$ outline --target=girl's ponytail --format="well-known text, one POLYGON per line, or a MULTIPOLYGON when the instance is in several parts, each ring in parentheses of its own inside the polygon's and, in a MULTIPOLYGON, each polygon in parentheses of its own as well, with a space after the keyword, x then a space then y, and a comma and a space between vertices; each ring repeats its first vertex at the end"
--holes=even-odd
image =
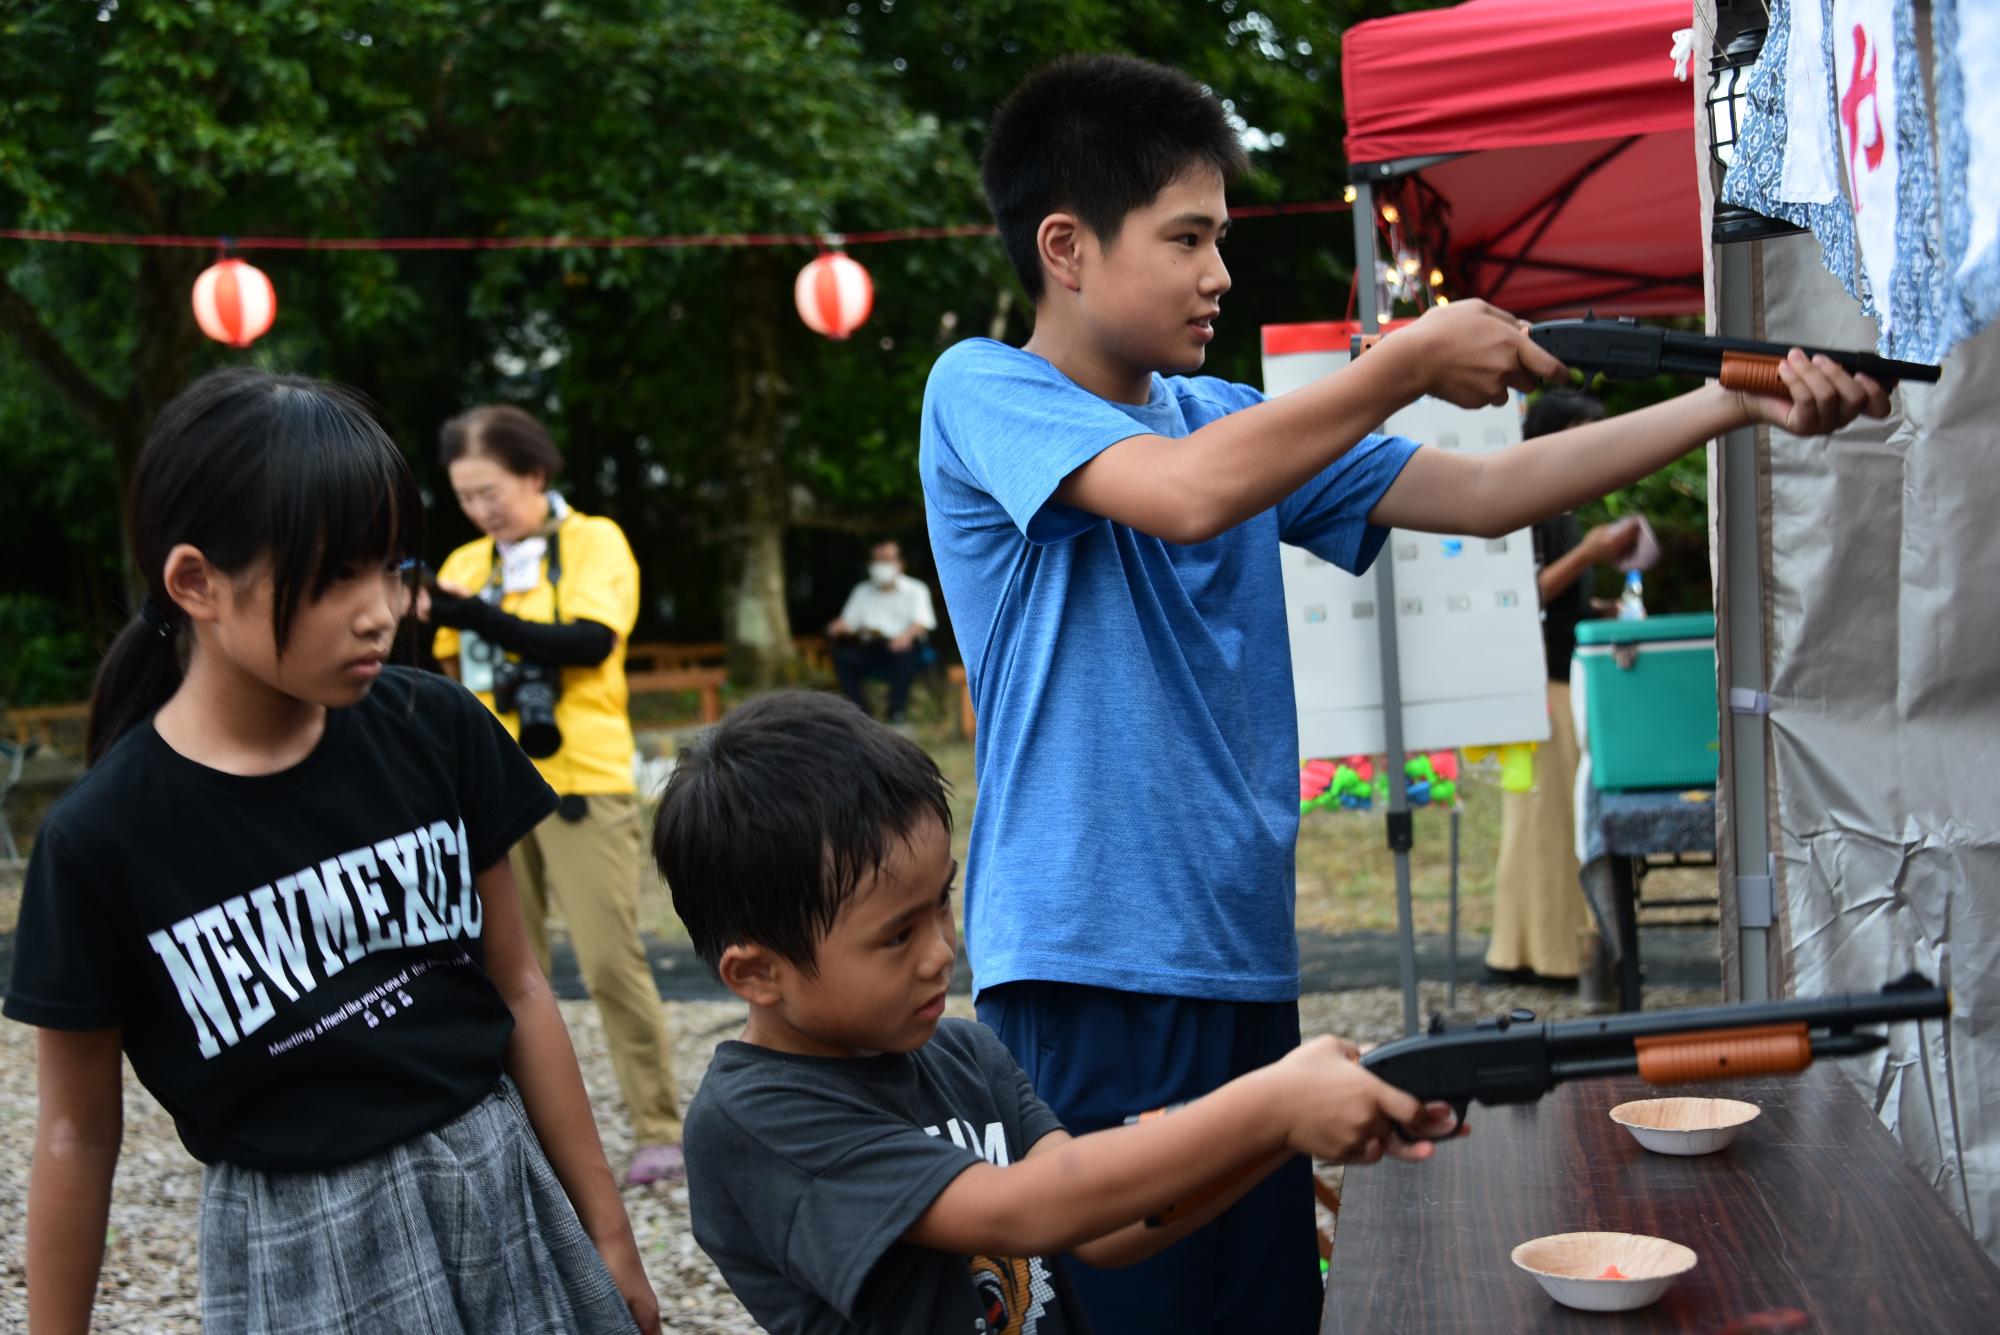
POLYGON ((86 737, 86 765, 95 764, 112 743, 136 724, 146 720, 172 697, 181 680, 182 672, 175 632, 176 618, 150 596, 142 603, 140 612, 116 637, 101 663, 93 685, 86 737))

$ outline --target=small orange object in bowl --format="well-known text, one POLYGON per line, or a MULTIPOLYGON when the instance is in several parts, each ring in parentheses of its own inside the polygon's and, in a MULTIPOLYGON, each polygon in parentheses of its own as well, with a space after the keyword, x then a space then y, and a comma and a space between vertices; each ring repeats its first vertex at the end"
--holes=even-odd
POLYGON ((1732 1142, 1742 1129, 1761 1114, 1758 1105, 1731 1099, 1688 1097, 1670 1097, 1641 1100, 1620 1104, 1609 1111, 1610 1119, 1627 1128, 1645 1149, 1669 1155, 1692 1156, 1717 1152, 1732 1142))
POLYGON ((1520 1244, 1512 1252, 1513 1263, 1533 1275, 1551 1297, 1566 1306, 1591 1311, 1623 1311, 1643 1307, 1657 1300, 1675 1278, 1694 1268, 1698 1259, 1691 1249, 1663 1238, 1615 1232, 1579 1232, 1546 1236, 1520 1244))

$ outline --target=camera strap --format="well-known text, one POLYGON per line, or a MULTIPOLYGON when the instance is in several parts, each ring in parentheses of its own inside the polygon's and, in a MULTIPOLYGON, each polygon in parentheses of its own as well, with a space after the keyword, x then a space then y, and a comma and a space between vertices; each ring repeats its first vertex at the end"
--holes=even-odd
MULTIPOLYGON (((565 507, 559 515, 555 515, 534 535, 547 538, 543 556, 544 577, 550 587, 552 602, 552 624, 562 624, 559 585, 562 573, 561 534, 572 511, 565 507)), ((504 596, 502 585, 503 569, 497 545, 489 539, 492 555, 488 579, 480 594, 481 599, 497 607, 504 596)))
MULTIPOLYGON (((470 631, 462 631, 459 657, 462 683, 476 693, 492 693, 495 666, 507 656, 503 650, 470 631)), ((561 531, 571 512, 565 505, 550 517, 536 536, 547 538, 543 558, 544 574, 551 591, 553 624, 561 624, 559 584, 562 570, 561 549, 561 531)), ((502 564, 497 545, 490 538, 491 560, 489 577, 479 594, 480 599, 497 608, 504 597, 502 564)))

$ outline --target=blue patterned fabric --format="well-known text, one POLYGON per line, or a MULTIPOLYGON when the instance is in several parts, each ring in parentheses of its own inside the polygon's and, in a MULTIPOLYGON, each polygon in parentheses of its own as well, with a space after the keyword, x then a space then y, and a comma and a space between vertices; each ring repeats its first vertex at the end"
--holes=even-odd
MULTIPOLYGON (((1898 214, 1889 308, 1890 329, 1877 340, 1882 355, 1921 361, 1937 361, 1949 345, 1954 321, 1947 318, 1940 266, 1936 171, 1932 159, 1927 108, 1917 48, 1912 0, 1896 0, 1894 73, 1897 100, 1898 214)), ((1851 200, 1819 205, 1790 202, 1777 197, 1787 135, 1785 65, 1791 34, 1791 5, 1774 4, 1764 47, 1750 75, 1735 157, 1722 186, 1719 199, 1808 228, 1820 243, 1823 262, 1871 316, 1879 320, 1883 311, 1860 259, 1851 200)), ((1833 0, 1819 0, 1824 18, 1822 53, 1828 72, 1828 88, 1837 88, 1833 0)), ((1825 110, 1833 143, 1841 143, 1835 102, 1831 98, 1825 110)))
POLYGON ((1948 296, 1942 313, 1948 341, 1957 342, 1981 331, 2000 314, 2000 244, 1992 244, 1967 268, 1971 223, 1969 172, 1973 147, 1965 117, 1966 73, 1958 61, 1960 0, 1934 0, 1934 66, 1938 107, 1942 241, 1941 271, 1948 296))

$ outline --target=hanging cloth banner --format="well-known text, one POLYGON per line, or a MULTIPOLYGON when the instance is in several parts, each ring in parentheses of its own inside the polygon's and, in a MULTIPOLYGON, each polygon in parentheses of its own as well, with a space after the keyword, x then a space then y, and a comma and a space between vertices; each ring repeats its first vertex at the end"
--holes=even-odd
POLYGON ((2000 0, 1934 0, 1934 57, 1938 107, 1942 238, 1940 268, 1950 300, 1945 305, 1946 337, 1953 343, 1979 332, 2000 316, 2000 0))
POLYGON ((1808 229, 1819 239, 1827 268, 1848 282, 1854 255, 1854 216, 1843 194, 1831 70, 1824 38, 1827 15, 1818 0, 1808 0, 1799 7, 1784 2, 1774 7, 1762 52, 1751 71, 1733 164, 1727 172, 1719 199, 1808 229))
POLYGON ((1911 0, 1805 0, 1773 8, 1771 29, 1750 81, 1741 141, 1720 198, 1807 227, 1820 242, 1823 262, 1881 327, 1877 348, 1883 355, 1922 361, 1939 360, 1951 338, 1939 265, 1938 191, 1911 0))

